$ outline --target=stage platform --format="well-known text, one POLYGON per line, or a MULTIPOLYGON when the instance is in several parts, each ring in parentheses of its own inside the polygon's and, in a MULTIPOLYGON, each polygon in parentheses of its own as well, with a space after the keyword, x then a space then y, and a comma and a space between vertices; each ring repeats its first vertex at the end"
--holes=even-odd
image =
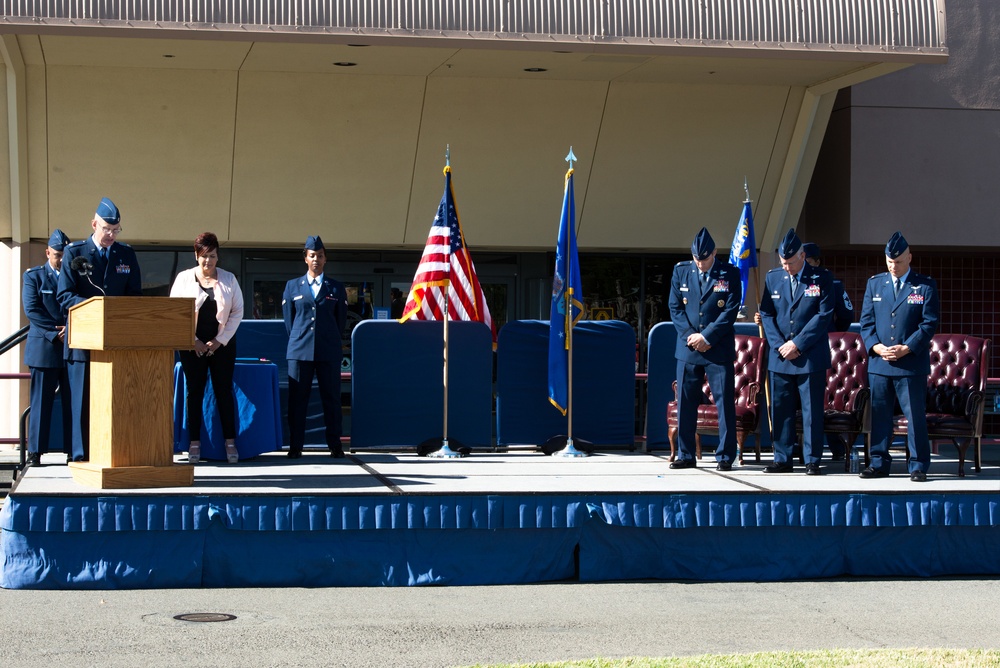
POLYGON ((769 457, 722 474, 707 457, 697 469, 669 471, 666 452, 600 452, 588 458, 551 458, 531 450, 477 451, 470 457, 452 460, 423 459, 412 453, 360 452, 338 460, 316 450, 295 461, 275 452, 233 465, 211 462, 197 464, 193 488, 97 490, 75 484, 61 456, 47 454, 41 467, 30 467, 12 490, 0 515, 3 587, 73 589, 175 587, 449 585, 528 583, 576 578, 585 581, 640 579, 773 580, 853 575, 869 577, 1000 574, 1000 468, 993 448, 985 450, 983 471, 958 478, 956 459, 935 454, 927 483, 910 483, 901 457, 894 462, 893 477, 868 481, 844 472, 842 463, 827 463, 824 476, 762 473, 769 457))

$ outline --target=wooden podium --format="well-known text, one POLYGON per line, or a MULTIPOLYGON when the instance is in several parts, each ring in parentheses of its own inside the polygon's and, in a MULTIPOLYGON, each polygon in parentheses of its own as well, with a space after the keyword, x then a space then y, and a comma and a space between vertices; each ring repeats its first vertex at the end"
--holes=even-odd
POLYGON ((172 415, 174 350, 193 348, 195 325, 194 298, 120 297, 92 297, 69 310, 69 347, 90 350, 90 461, 70 463, 73 479, 83 485, 102 488, 139 488, 193 485, 193 466, 173 464, 173 422, 172 415))

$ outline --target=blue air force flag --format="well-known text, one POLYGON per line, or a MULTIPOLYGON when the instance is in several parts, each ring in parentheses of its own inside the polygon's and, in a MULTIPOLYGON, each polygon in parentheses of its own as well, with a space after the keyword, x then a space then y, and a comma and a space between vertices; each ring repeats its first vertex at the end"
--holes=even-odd
POLYGON ((755 245, 755 238, 751 201, 745 201, 737 226, 729 257, 729 263, 738 268, 740 272, 742 285, 741 308, 743 306, 747 292, 750 268, 759 266, 755 245))
POLYGON ((573 168, 566 173, 564 197, 558 234, 550 316, 550 328, 548 370, 548 399, 565 416, 568 406, 568 382, 570 346, 570 329, 583 317, 583 305, 581 299, 581 283, 575 233, 575 207, 573 183, 573 168))

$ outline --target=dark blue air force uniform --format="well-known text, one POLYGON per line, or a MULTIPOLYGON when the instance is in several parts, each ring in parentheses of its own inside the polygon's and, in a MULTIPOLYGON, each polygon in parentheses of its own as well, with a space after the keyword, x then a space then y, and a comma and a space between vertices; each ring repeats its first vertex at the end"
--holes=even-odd
MULTIPOLYGON (((135 252, 129 245, 115 241, 107 250, 107 259, 103 258, 92 235, 65 247, 62 268, 58 283, 58 301, 67 314, 71 307, 94 296, 142 296, 141 273, 135 252), (93 267, 90 279, 71 269, 72 261, 78 257, 85 257, 93 267)), ((72 389, 73 457, 77 461, 87 458, 89 453, 89 351, 68 348, 69 335, 64 349, 70 383, 72 389)))
POLYGON ((692 261, 679 262, 674 268, 669 299, 671 317, 677 333, 676 347, 678 394, 678 459, 695 462, 695 442, 698 406, 702 401, 702 386, 706 375, 719 413, 719 445, 715 455, 718 462, 732 464, 736 458, 735 407, 735 324, 740 306, 742 289, 740 273, 737 268, 716 258, 708 273, 708 282, 701 282, 697 265, 692 261), (700 353, 687 346, 688 335, 700 332, 712 347, 700 353))
POLYGON ((796 441, 795 425, 796 409, 801 403, 803 426, 803 451, 806 464, 819 464, 822 456, 824 403, 827 371, 831 365, 828 333, 834 310, 833 278, 829 270, 804 263, 797 277, 797 288, 791 289, 792 277, 782 268, 771 269, 765 276, 765 289, 759 309, 769 348, 768 370, 771 380, 771 401, 774 436, 774 460, 776 464, 791 464, 792 448, 796 441), (784 359, 777 349, 788 341, 794 342, 800 354, 796 359, 784 359))
POLYGON ((285 326, 289 337, 287 352, 289 382, 288 403, 288 416, 290 435, 290 454, 301 453, 305 440, 306 415, 314 374, 317 380, 324 413, 327 445, 332 453, 342 453, 340 440, 342 432, 341 391, 340 377, 342 356, 342 333, 346 325, 347 313, 347 297, 344 285, 324 274, 318 295, 314 298, 308 275, 288 281, 283 294, 282 307, 285 326))
POLYGON ((22 288, 22 304, 30 326, 24 350, 24 363, 30 370, 30 400, 31 410, 29 419, 28 442, 29 453, 44 454, 48 447, 52 414, 57 388, 61 394, 60 400, 62 411, 63 449, 68 455, 71 451, 71 391, 64 358, 64 346, 58 335, 57 328, 65 325, 65 316, 56 296, 58 273, 47 263, 24 272, 22 288))
POLYGON ((892 276, 888 271, 870 278, 867 284, 860 318, 861 332, 869 357, 869 378, 872 395, 871 469, 887 475, 891 464, 889 448, 892 438, 892 423, 895 403, 897 399, 909 425, 907 440, 910 455, 909 472, 926 472, 931 461, 925 413, 927 377, 930 372, 930 342, 938 327, 939 303, 936 282, 930 277, 911 271, 904 278, 898 295, 894 295, 892 276), (873 347, 880 343, 886 346, 905 344, 911 352, 896 361, 888 361, 873 353, 873 347))

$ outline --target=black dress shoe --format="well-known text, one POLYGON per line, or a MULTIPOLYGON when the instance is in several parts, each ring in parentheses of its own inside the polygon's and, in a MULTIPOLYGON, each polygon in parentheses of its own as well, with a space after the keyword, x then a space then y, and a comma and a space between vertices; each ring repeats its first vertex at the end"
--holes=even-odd
POLYGON ((821 475, 822 473, 820 466, 816 464, 811 463, 806 465, 805 470, 806 475, 821 475))
POLYGON ((287 452, 287 457, 291 459, 297 459, 301 458, 303 454, 301 449, 289 449, 288 454, 287 452))
POLYGON ((786 462, 784 463, 778 463, 776 462, 769 465, 764 468, 764 473, 791 473, 794 469, 792 464, 786 462))
POLYGON ((717 465, 716 470, 721 471, 725 471, 727 472, 732 470, 732 463, 725 461, 720 461, 717 465))
POLYGON ((917 469, 916 471, 911 472, 910 477, 911 482, 926 482, 927 478, 926 473, 917 469))
POLYGON ((678 459, 668 465, 670 469, 680 469, 695 468, 697 464, 696 460, 692 459, 678 459))
POLYGON ((346 453, 341 449, 331 449, 330 453, 331 457, 336 458, 344 458, 346 453))
POLYGON ((28 452, 26 458, 26 465, 40 465, 40 454, 36 452, 28 452))
POLYGON ((879 470, 870 466, 860 471, 859 477, 866 479, 888 477, 889 475, 888 471, 879 470))

